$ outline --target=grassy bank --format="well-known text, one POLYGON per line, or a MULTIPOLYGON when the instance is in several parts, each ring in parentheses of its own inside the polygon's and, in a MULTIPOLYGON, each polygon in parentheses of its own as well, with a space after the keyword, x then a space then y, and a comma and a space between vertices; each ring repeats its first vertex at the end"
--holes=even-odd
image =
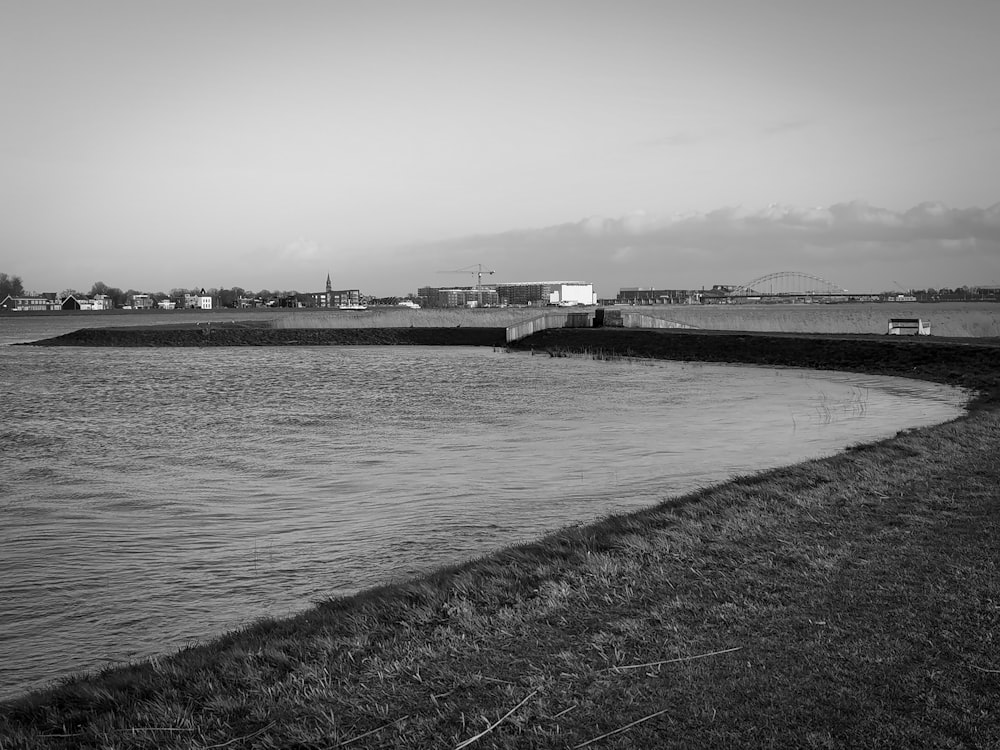
POLYGON ((889 318, 917 318, 929 321, 934 335, 952 337, 1000 337, 1000 305, 993 303, 944 302, 943 303, 894 303, 687 305, 623 308, 639 310, 704 329, 753 331, 767 333, 852 333, 881 335, 886 333, 889 318))
POLYGON ((1000 579, 995 549, 999 528, 996 457, 1000 451, 1000 348, 988 342, 952 343, 830 337, 763 337, 604 330, 567 330, 534 336, 523 345, 554 354, 586 350, 598 356, 647 356, 773 362, 904 375, 977 387, 983 393, 968 416, 940 427, 911 431, 825 459, 736 479, 630 515, 563 530, 545 539, 419 579, 332 601, 290 620, 264 622, 179 654, 81 679, 0 707, 0 746, 7 747, 724 747, 992 747, 1000 740, 1000 635, 1000 579))
MULTIPOLYGON (((907 303, 773 304, 638 306, 612 307, 608 309, 645 313, 708 330, 739 330, 766 333, 846 333, 876 335, 885 334, 889 318, 919 318, 930 322, 934 335, 950 337, 983 337, 1000 336, 1000 304, 952 302, 927 304, 907 303)), ((478 327, 506 327, 549 312, 554 308, 513 308, 496 309, 437 309, 375 308, 362 312, 307 310, 284 311, 274 316, 274 326, 285 328, 340 327, 363 328, 386 327, 452 327, 459 325, 478 327)))

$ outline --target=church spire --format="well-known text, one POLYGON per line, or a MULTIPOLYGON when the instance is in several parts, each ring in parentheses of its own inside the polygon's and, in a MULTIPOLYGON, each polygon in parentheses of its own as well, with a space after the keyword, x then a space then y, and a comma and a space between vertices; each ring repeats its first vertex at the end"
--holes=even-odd
POLYGON ((329 293, 332 291, 331 279, 329 273, 328 273, 326 281, 326 292, 329 293))

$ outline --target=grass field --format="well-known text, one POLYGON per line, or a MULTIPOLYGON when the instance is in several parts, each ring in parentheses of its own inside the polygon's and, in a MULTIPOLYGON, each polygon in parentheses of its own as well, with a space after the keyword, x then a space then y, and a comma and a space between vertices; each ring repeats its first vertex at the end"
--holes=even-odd
MULTIPOLYGON (((933 335, 963 337, 1000 337, 1000 305, 992 303, 940 303, 919 305, 915 303, 838 304, 692 305, 616 307, 608 309, 641 312, 705 329, 773 332, 884 334, 890 317, 919 318, 930 321, 933 335)), ((273 317, 275 327, 284 328, 341 327, 346 328, 402 327, 451 327, 460 325, 475 327, 506 327, 543 314, 554 309, 541 307, 467 310, 461 309, 436 309, 374 308, 365 312, 283 311, 273 317)))
POLYGON ((806 304, 668 306, 648 308, 652 313, 706 329, 739 330, 766 332, 886 334, 889 318, 918 318, 930 322, 933 335, 953 337, 1000 337, 1000 305, 993 303, 954 303, 926 304, 903 303, 806 304))
POLYGON ((604 329, 548 331, 522 343, 549 353, 773 361, 898 374, 977 388, 968 415, 946 425, 916 430, 820 460, 739 478, 628 515, 559 531, 549 537, 421 578, 330 601, 293 619, 264 622, 178 654, 88 677, 0 706, 0 747, 174 747, 417 748, 1000 747, 1000 573, 996 548, 1000 525, 996 456, 1000 454, 1000 349, 995 342, 936 343, 819 337, 730 336, 604 329))

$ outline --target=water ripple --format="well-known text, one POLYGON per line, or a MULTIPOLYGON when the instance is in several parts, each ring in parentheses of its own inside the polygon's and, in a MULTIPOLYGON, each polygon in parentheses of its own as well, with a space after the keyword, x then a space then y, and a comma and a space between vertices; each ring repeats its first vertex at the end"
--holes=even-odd
POLYGON ((753 368, 664 363, 643 366, 446 348, 335 348, 200 350, 30 349, 2 349, 0 460, 7 487, 0 505, 0 698, 67 673, 175 649, 262 616, 281 616, 323 599, 479 555, 565 525, 636 508, 729 476, 824 454, 919 423, 941 422, 959 413, 960 395, 918 382, 753 368))

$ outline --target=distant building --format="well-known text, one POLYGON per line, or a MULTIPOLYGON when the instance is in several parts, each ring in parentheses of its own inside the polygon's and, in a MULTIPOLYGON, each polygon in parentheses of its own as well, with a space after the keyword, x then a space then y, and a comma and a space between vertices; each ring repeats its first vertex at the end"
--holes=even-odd
POLYGON ((700 293, 695 290, 628 287, 621 288, 615 300, 616 304, 631 305, 658 305, 681 304, 694 304, 700 301, 700 293))
POLYGON ((361 292, 357 289, 333 290, 329 273, 326 280, 326 289, 322 292, 314 292, 305 294, 307 306, 323 308, 336 308, 361 305, 361 292))
POLYGON ((66 310, 76 310, 87 311, 111 309, 110 304, 110 299, 103 295, 98 295, 104 299, 91 298, 83 295, 79 295, 71 294, 62 300, 61 309, 66 310))
POLYGON ((132 297, 132 309, 151 309, 155 306, 155 302, 149 294, 134 294, 132 297))
POLYGON ((184 296, 183 305, 184 309, 196 309, 209 310, 213 309, 213 298, 202 288, 199 293, 195 294, 186 293, 184 296))
POLYGON ((61 303, 54 293, 50 294, 46 294, 37 296, 22 296, 16 297, 9 295, 0 302, 0 310, 11 311, 48 311, 61 309, 61 303))
POLYGON ((587 306, 596 304, 597 298, 592 284, 580 282, 570 282, 568 283, 559 283, 549 294, 548 304, 564 306, 580 305, 587 306))
POLYGON ((453 288, 423 287, 418 290, 418 296, 425 307, 434 308, 479 307, 495 307, 499 305, 499 299, 495 289, 486 286, 477 288, 453 288))
POLYGON ((582 281, 543 281, 537 282, 502 283, 494 285, 501 305, 521 306, 559 304, 578 304, 591 305, 596 303, 596 296, 593 291, 593 284, 582 281))

